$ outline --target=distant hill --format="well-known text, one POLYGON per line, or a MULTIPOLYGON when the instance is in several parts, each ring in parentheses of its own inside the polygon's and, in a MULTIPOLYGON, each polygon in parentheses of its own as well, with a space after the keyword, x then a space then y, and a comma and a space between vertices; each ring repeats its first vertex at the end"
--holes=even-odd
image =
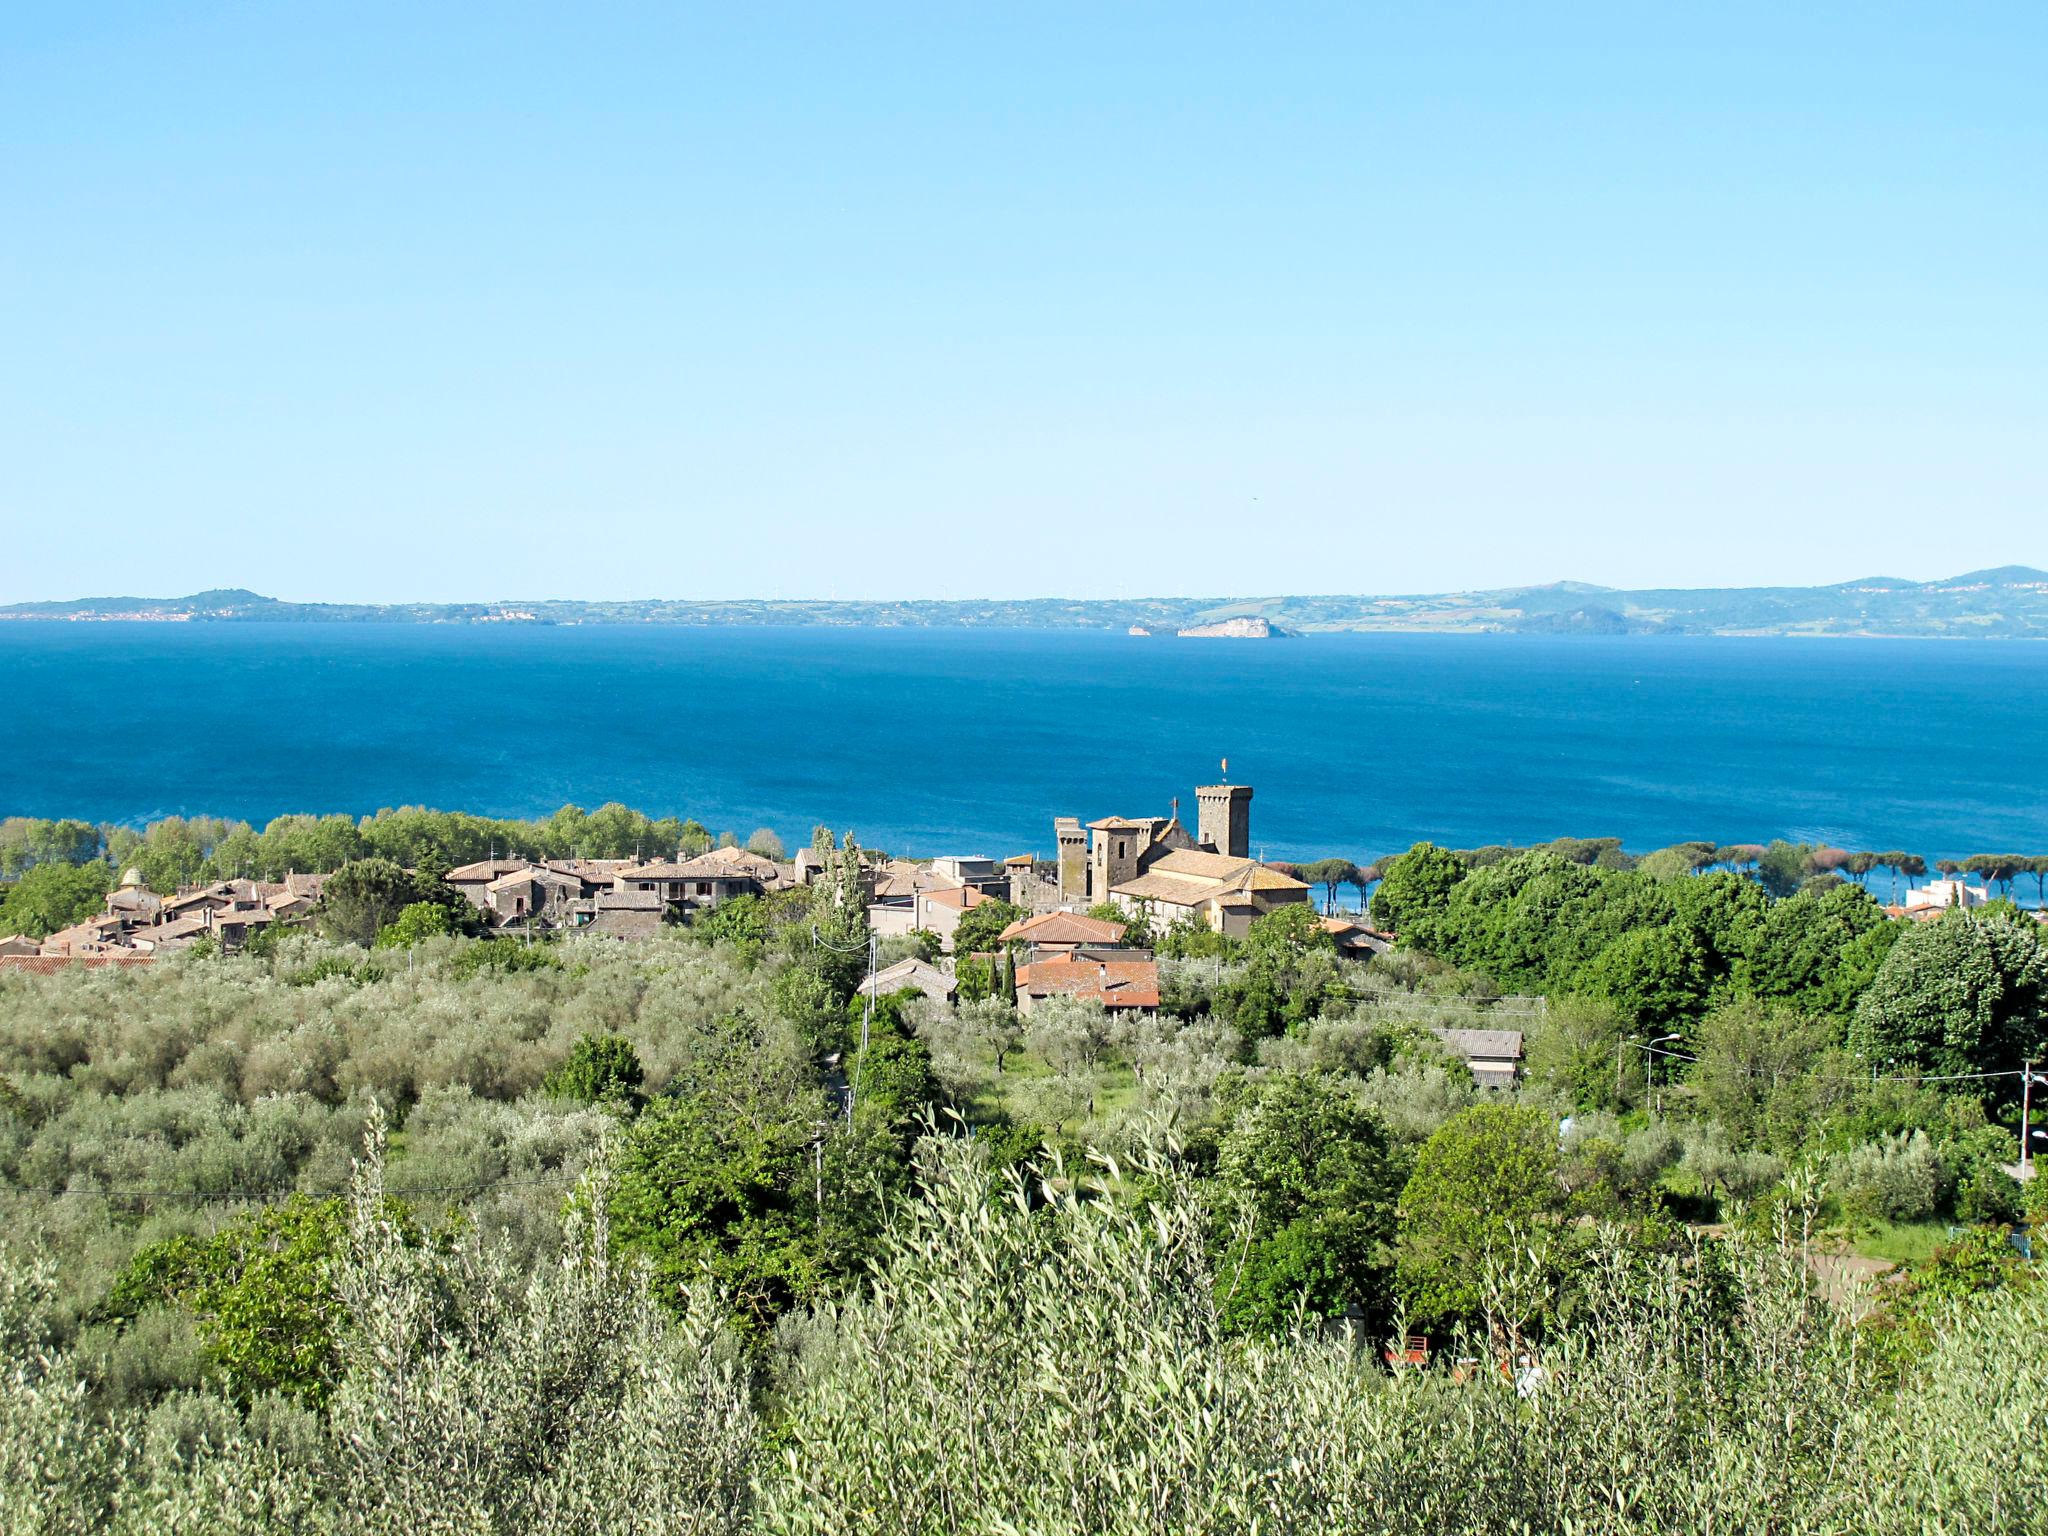
POLYGON ((1464 633, 1765 635, 2048 638, 2048 572, 2014 564, 1926 582, 1874 576, 1827 586, 1623 590, 1570 581, 1515 588, 1422 595, 1096 600, 1057 599, 924 601, 858 600, 638 600, 366 605, 285 602, 242 589, 218 589, 178 598, 109 597, 0 606, 0 621, 639 624, 715 626, 780 624, 867 627, 1143 628, 1157 634, 1249 619, 1289 633, 1361 631, 1464 633))

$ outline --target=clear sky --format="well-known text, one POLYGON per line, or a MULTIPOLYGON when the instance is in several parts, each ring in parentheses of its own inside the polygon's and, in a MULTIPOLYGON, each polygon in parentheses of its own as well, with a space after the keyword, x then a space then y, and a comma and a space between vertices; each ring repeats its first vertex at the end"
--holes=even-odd
POLYGON ((0 600, 246 586, 288 598, 1111 595, 1414 591, 1575 578, 1618 585, 1806 582, 2048 561, 2048 5, 1882 4, 935 5, 131 4, 14 0, 0 44, 0 600))

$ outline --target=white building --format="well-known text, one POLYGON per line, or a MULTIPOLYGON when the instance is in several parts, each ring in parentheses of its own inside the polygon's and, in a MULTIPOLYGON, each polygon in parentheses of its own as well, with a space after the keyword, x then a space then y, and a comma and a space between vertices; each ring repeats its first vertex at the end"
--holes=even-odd
POLYGON ((1925 907, 1952 907, 1971 908, 1983 905, 1991 899, 1987 889, 1981 886, 1971 886, 1963 879, 1943 879, 1930 882, 1925 886, 1909 888, 1904 905, 1908 911, 1925 907))

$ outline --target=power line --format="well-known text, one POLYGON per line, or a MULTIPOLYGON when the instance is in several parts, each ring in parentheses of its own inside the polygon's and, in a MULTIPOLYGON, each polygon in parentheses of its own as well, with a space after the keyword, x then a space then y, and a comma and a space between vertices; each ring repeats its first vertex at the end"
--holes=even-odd
MULTIPOLYGON (((1875 1082, 1901 1082, 1924 1083, 1985 1080, 2026 1075, 2027 1068, 1952 1074, 1876 1074, 1849 1076, 1822 1076, 1790 1070, 1774 1071, 1758 1068, 1732 1067, 1724 1068, 1757 1077, 1786 1078, 1809 1081, 1860 1084, 1875 1082)), ((1647 1053, 1696 1064, 1701 1061, 1699 1057, 1639 1044, 1637 1048, 1647 1053)))

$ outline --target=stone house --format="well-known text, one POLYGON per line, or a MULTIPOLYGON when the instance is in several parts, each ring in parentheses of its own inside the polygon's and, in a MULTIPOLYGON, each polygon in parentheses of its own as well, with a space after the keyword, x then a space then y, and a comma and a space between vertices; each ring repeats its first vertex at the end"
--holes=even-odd
POLYGON ((1061 996, 1097 1001, 1112 1012, 1156 1013, 1159 1006, 1159 978, 1157 964, 1152 958, 1113 958, 1111 953, 1092 954, 1079 951, 1054 954, 1019 966, 1016 972, 1016 1003, 1020 1014, 1029 1015, 1046 997, 1061 996))
POLYGON ((1438 1028, 1434 1034, 1463 1059, 1478 1086, 1492 1088, 1512 1088, 1519 1079, 1524 1052, 1522 1033, 1518 1031, 1438 1028))
POLYGON ((1065 911, 1054 911, 1018 921, 1006 928, 999 937, 1002 942, 1030 945, 1034 955, 1046 955, 1088 947, 1105 948, 1121 945, 1128 930, 1125 924, 1065 911))
POLYGON ((858 994, 886 997, 905 990, 915 990, 936 1002, 951 1002, 957 991, 954 977, 938 967, 913 956, 879 970, 870 978, 864 978, 856 989, 858 994))

